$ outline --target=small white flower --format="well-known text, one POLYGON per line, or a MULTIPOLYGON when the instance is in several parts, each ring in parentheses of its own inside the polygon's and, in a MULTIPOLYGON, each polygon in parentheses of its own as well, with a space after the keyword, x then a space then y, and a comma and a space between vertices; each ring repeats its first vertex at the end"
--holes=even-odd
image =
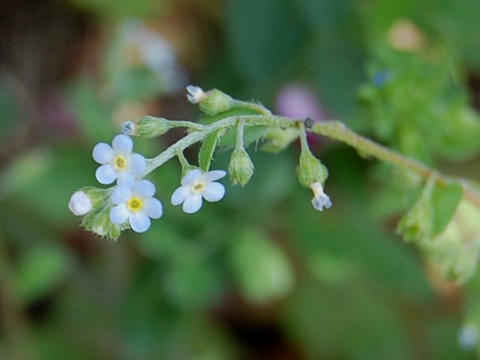
POLYGON ((182 208, 184 212, 189 214, 197 212, 202 207, 202 197, 209 202, 215 202, 221 200, 225 193, 225 189, 223 185, 213 181, 223 178, 226 174, 226 172, 222 170, 217 170, 205 172, 199 169, 195 169, 188 172, 181 181, 181 186, 175 190, 171 197, 171 203, 176 206, 183 203, 182 208))
POLYGON ((312 204, 315 209, 321 212, 324 208, 329 209, 332 205, 332 203, 329 197, 324 192, 322 184, 320 182, 316 182, 310 185, 311 190, 312 189, 314 196, 312 199, 312 204))
POLYGON ((139 233, 145 232, 150 227, 151 223, 150 218, 157 219, 161 217, 163 213, 163 208, 161 202, 153 197, 155 193, 155 187, 153 183, 147 180, 141 180, 134 183, 131 187, 123 186, 118 186, 111 195, 111 200, 114 205, 110 212, 110 219, 113 224, 123 224, 128 220, 132 230, 139 233))
POLYGON ((96 171, 95 175, 97 180, 102 184, 110 184, 117 180, 120 184, 133 183, 134 179, 143 175, 146 167, 146 160, 141 154, 132 153, 133 146, 133 142, 129 136, 125 135, 116 135, 112 142, 112 147, 105 143, 100 143, 95 146, 93 150, 93 158, 97 163, 102 164, 96 171))
POLYGON ((70 210, 73 214, 77 216, 81 216, 87 214, 92 208, 92 204, 90 199, 86 193, 82 191, 76 191, 71 197, 68 206, 70 210))
POLYGON ((187 94, 187 100, 193 104, 196 104, 200 102, 206 97, 206 93, 199 87, 191 85, 186 86, 187 94))

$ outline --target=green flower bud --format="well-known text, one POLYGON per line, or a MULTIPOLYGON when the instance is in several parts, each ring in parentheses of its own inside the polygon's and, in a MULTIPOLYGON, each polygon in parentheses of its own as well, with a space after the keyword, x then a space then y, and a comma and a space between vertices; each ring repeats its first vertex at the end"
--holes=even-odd
POLYGON ((170 121, 164 118, 149 116, 145 116, 140 119, 136 124, 130 121, 123 124, 122 127, 122 131, 124 134, 149 138, 159 136, 164 134, 168 131, 173 127, 170 121))
POLYGON ((301 184, 306 187, 310 187, 312 184, 317 183, 324 184, 328 176, 328 169, 307 149, 303 149, 301 153, 299 161, 299 165, 297 169, 297 176, 301 184))
POLYGON ((245 149, 241 148, 233 151, 228 169, 229 176, 233 184, 239 184, 243 186, 248 183, 254 172, 254 165, 245 149))
POLYGON ((213 89, 205 93, 201 88, 195 86, 189 85, 187 88, 187 97, 190 102, 195 104, 199 104, 201 111, 208 115, 213 115, 230 110, 234 105, 235 101, 228 95, 217 89, 213 89))
POLYGON ((269 130, 265 136, 265 142, 262 147, 263 151, 275 153, 279 152, 283 150, 291 144, 299 135, 298 129, 291 128, 287 129, 273 128, 269 130))

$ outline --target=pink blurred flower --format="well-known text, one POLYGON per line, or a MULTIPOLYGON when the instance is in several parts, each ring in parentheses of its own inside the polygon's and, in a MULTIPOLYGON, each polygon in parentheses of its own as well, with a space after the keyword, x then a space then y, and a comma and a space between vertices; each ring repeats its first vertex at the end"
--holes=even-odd
POLYGON ((281 115, 293 118, 303 118, 310 117, 316 121, 324 120, 326 117, 324 112, 311 90, 300 84, 290 84, 281 89, 277 95, 275 105, 277 112, 281 115))
MULTIPOLYGON (((327 117, 321 106, 312 91, 305 86, 300 84, 289 84, 282 88, 277 95, 275 103, 276 112, 280 115, 286 116, 292 118, 301 118, 303 119, 309 117, 316 121, 325 120, 327 117)), ((308 141, 313 145, 318 142, 318 137, 309 135, 308 136, 308 141)))

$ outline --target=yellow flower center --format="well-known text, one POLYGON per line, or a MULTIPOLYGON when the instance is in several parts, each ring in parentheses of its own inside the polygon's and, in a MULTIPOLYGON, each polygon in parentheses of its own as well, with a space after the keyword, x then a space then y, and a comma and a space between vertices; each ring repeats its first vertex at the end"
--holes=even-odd
POLYGON ((124 170, 127 166, 127 161, 124 156, 118 155, 114 158, 113 164, 114 168, 118 171, 120 171, 124 170))
POLYGON ((196 192, 201 192, 203 191, 205 187, 205 183, 203 182, 196 182, 193 187, 193 190, 196 192))
POLYGON ((134 212, 138 212, 143 208, 144 202, 141 198, 134 196, 130 198, 130 199, 127 203, 127 207, 129 211, 134 212))

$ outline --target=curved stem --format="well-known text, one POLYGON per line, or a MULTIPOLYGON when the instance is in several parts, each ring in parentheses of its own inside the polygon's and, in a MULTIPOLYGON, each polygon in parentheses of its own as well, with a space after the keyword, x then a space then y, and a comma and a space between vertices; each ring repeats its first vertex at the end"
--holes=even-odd
MULTIPOLYGON (((355 133, 338 120, 328 122, 317 122, 312 126, 311 131, 316 134, 325 136, 342 142, 354 148, 362 154, 373 157, 412 172, 425 179, 435 176, 438 182, 445 184, 454 182, 461 185, 466 198, 480 207, 480 195, 467 180, 444 175, 433 169, 415 160, 398 153, 355 133)), ((185 121, 176 121, 172 123, 197 130, 181 139, 154 158, 147 160, 147 167, 146 174, 151 172, 190 146, 202 140, 212 132, 222 129, 228 129, 238 125, 237 141, 239 136, 243 136, 243 126, 262 126, 286 128, 297 128, 302 129, 300 136, 302 147, 308 149, 304 121, 299 119, 292 119, 279 116, 258 114, 260 115, 242 115, 226 117, 209 125, 203 125, 185 121)))
POLYGON ((236 125, 238 121, 243 121, 245 126, 265 126, 286 128, 293 127, 297 127, 301 120, 294 120, 285 117, 270 115, 271 116, 259 115, 240 115, 228 117, 208 125, 204 125, 203 130, 194 132, 184 137, 155 157, 147 160, 147 167, 145 175, 148 174, 163 164, 177 155, 178 151, 182 151, 192 145, 202 140, 208 135, 213 132, 220 129, 228 129, 236 125))
POLYGON ((441 174, 437 170, 430 168, 423 164, 413 159, 404 156, 366 138, 357 134, 348 128, 343 123, 336 121, 329 122, 318 122, 313 125, 312 132, 334 139, 347 144, 363 154, 374 157, 378 159, 410 171, 426 179, 434 175, 438 182, 445 184, 455 182, 462 186, 465 197, 472 202, 480 206, 480 194, 474 190, 469 182, 463 179, 459 179, 441 174))

